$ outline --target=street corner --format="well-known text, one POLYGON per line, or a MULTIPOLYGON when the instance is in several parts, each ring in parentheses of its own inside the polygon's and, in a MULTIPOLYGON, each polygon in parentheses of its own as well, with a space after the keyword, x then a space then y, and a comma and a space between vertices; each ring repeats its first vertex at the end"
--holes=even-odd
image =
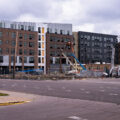
POLYGON ((21 104, 28 103, 34 100, 35 98, 33 95, 22 93, 15 92, 7 91, 0 90, 1 95, 0 98, 0 106, 16 105, 21 104))

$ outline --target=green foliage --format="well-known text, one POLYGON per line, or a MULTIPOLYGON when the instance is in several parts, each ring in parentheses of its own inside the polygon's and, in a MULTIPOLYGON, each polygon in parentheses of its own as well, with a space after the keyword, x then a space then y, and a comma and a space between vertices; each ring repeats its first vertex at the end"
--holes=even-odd
POLYGON ((0 93, 0 96, 8 96, 8 94, 2 93, 0 93))

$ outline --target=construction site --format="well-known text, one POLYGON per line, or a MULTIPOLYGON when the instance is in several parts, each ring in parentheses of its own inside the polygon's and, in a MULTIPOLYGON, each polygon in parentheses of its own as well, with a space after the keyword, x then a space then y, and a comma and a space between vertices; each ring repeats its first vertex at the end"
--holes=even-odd
POLYGON ((118 42, 116 35, 102 34, 78 31, 79 32, 72 32, 72 24, 45 23, 20 22, 6 22, 1 22, 0 35, 1 40, 0 41, 0 78, 21 79, 65 79, 83 78, 100 77, 119 77, 120 75, 119 59, 120 47, 114 47, 118 42))
POLYGON ((86 78, 96 78, 113 77, 120 77, 120 66, 118 66, 114 65, 115 48, 112 48, 112 55, 111 64, 102 64, 98 63, 94 64, 84 64, 80 63, 78 59, 76 57, 74 53, 74 46, 73 42, 67 42, 65 46, 65 47, 70 49, 72 51, 68 54, 70 55, 66 55, 66 54, 63 49, 61 49, 59 50, 61 54, 60 55, 58 64, 51 64, 47 72, 47 74, 44 74, 44 71, 41 69, 32 69, 21 71, 14 71, 10 74, 5 74, 3 73, 0 78, 13 79, 18 79, 35 80, 65 80, 63 79, 69 80, 73 79, 71 80, 86 78), (66 63, 67 61, 67 64, 63 64, 66 63))

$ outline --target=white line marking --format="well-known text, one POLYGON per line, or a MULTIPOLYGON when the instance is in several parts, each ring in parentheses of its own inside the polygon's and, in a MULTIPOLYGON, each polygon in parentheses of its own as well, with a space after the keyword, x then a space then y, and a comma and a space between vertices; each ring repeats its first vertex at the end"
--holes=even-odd
POLYGON ((81 89, 83 91, 86 89, 81 89))
POLYGON ((119 94, 110 93, 109 95, 116 96, 119 94))
POLYGON ((71 92, 71 90, 66 90, 66 92, 71 92))
POLYGON ((100 90, 101 92, 105 92, 105 90, 100 90))
POLYGON ((88 91, 84 92, 87 94, 90 94, 90 92, 88 91))
POLYGON ((75 116, 71 116, 67 118, 70 118, 68 119, 79 120, 87 120, 89 119, 85 119, 80 117, 75 116))

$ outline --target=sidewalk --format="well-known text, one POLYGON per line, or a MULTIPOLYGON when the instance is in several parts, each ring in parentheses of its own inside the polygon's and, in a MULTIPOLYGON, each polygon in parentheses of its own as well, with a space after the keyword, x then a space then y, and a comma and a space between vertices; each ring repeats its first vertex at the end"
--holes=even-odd
POLYGON ((0 96, 0 104, 8 103, 12 103, 23 102, 28 102, 32 101, 37 97, 34 95, 28 94, 16 92, 8 91, 0 90, 0 93, 5 93, 9 95, 7 96, 0 96))

